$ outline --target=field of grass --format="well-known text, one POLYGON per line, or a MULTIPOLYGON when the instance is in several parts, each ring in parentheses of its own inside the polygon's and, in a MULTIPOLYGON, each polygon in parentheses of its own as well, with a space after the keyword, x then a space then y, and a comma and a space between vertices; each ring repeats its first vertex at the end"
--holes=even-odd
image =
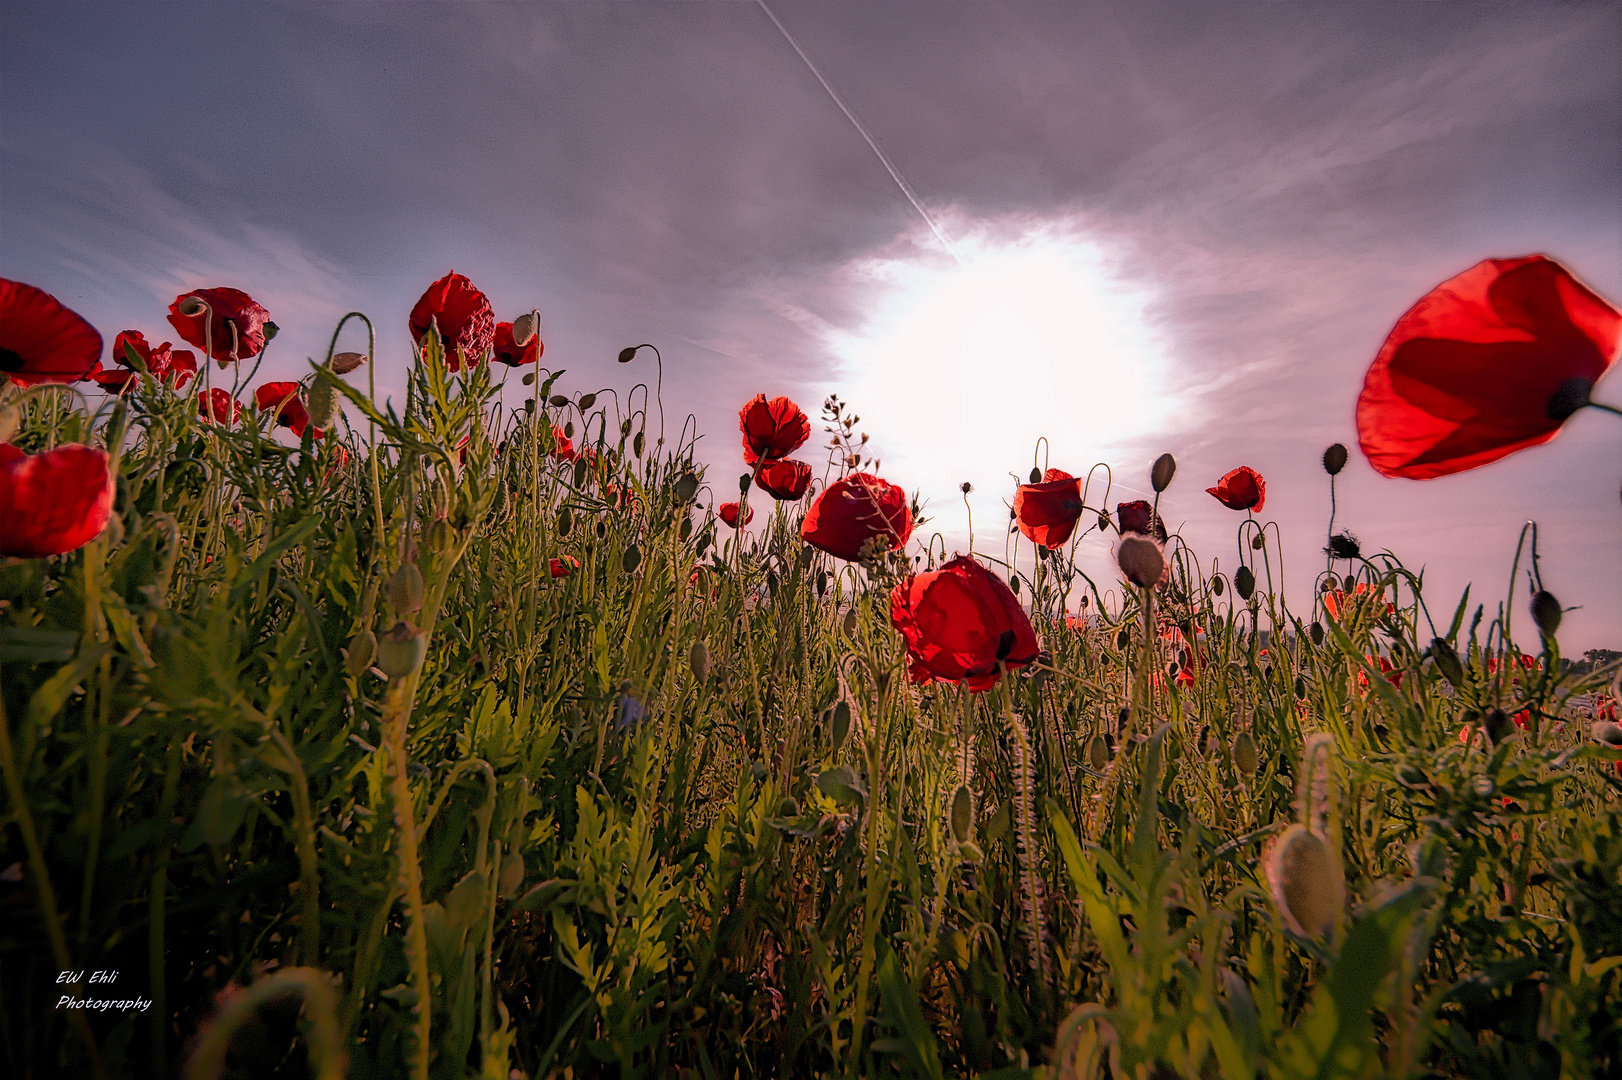
MULTIPOLYGON (((1042 653, 983 692, 913 680, 888 608, 895 583, 946 560, 940 541, 857 565, 801 541, 807 504, 747 493, 756 522, 740 535, 713 517, 739 486, 694 462, 692 424, 667 430, 648 388, 563 397, 547 379, 521 411, 501 411, 488 364, 450 375, 431 346, 399 415, 327 368, 310 379, 340 393, 344 420, 293 445, 250 410, 234 428, 199 421, 195 396, 153 384, 91 406, 60 386, 11 395, 12 442, 27 452, 83 441, 112 451, 119 480, 112 526, 77 553, 0 561, 0 694, 7 869, 0 877, 0 1074, 17 1077, 521 1077, 1550 1077, 1622 1075, 1622 774, 1599 726, 1616 666, 1571 665, 1528 613, 1528 595, 1435 597, 1392 555, 1336 560, 1317 594, 1286 599, 1276 591, 1277 527, 1245 526, 1234 573, 1172 538, 1159 589, 1083 578, 1074 551, 1117 542, 1095 483, 1077 537, 1016 581, 1042 653), (115 990, 153 1002, 142 1011, 62 1009, 60 972, 117 972, 115 990)), ((1005 581, 1007 551, 997 523, 977 554, 1005 581)), ((1206 497, 1174 477, 1161 499, 1206 497)), ((1534 567, 1530 535, 1511 580, 1534 567)), ((841 442, 827 480, 852 468, 841 442)))

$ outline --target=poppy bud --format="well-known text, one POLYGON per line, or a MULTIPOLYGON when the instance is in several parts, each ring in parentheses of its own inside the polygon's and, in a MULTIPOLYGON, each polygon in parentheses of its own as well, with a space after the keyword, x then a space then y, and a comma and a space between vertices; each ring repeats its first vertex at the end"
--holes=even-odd
POLYGON ((852 608, 847 611, 843 621, 843 628, 846 636, 854 639, 858 624, 858 617, 855 609, 852 608))
POLYGON ((514 345, 521 348, 528 345, 531 340, 537 334, 539 321, 537 315, 532 311, 519 316, 513 320, 511 329, 514 345))
POLYGON ((1151 470, 1151 482, 1153 489, 1157 494, 1162 492, 1170 485, 1176 470, 1176 461, 1172 454, 1164 453, 1155 460, 1151 470))
POLYGON ((1264 547, 1265 541, 1263 535, 1259 533, 1252 538, 1251 545, 1254 550, 1260 550, 1264 547))
POLYGON ((1348 452, 1345 446, 1337 442, 1333 444, 1324 451, 1322 459, 1324 469, 1331 476, 1337 475, 1346 465, 1348 458, 1348 452))
POLYGON ((1231 749, 1231 759, 1235 770, 1243 776, 1255 776, 1260 764, 1258 747, 1252 735, 1247 731, 1240 731, 1234 738, 1231 749))
POLYGON ((351 677, 357 679, 373 664, 377 650, 377 640, 371 629, 364 629, 352 637, 344 651, 345 659, 345 669, 351 677))
POLYGON ((644 452, 645 448, 645 433, 639 430, 633 440, 633 451, 636 457, 640 459, 644 452))
POLYGON ((526 868, 522 855, 514 850, 502 862, 498 878, 498 895, 504 898, 510 899, 516 896, 523 883, 526 868))
POLYGON ((695 679, 701 683, 707 679, 710 668, 710 661, 709 652, 704 641, 698 640, 692 645, 689 655, 690 669, 695 679))
POLYGON ((1324 937, 1331 931, 1345 904, 1345 886, 1336 858, 1325 837, 1298 823, 1290 826, 1271 847, 1265 860, 1265 871, 1272 896, 1287 926, 1303 937, 1324 937))
POLYGON ((1160 583, 1166 570, 1164 556, 1159 544, 1142 534, 1128 534, 1123 536, 1117 547, 1117 561, 1123 573, 1131 583, 1151 589, 1160 583))
POLYGON ((747 492, 750 489, 752 477, 748 474, 742 474, 739 478, 739 486, 740 494, 747 492))
POLYGON ((306 409, 310 422, 318 429, 323 429, 331 426, 340 409, 335 388, 328 382, 318 379, 309 387, 306 409))
POLYGON ((834 708, 831 729, 832 748, 836 751, 841 748, 848 736, 852 717, 850 705, 842 699, 834 708))
POLYGON ((1211 590, 1214 596, 1221 596, 1224 591, 1224 579, 1219 575, 1213 577, 1211 581, 1211 590))
POLYGON ((1622 725, 1611 721, 1596 721, 1591 728, 1592 737, 1598 742, 1612 748, 1622 748, 1622 725))
POLYGON ((800 807, 798 801, 790 795, 780 801, 777 812, 778 816, 784 818, 795 817, 799 815, 800 811, 800 807))
POLYGON ((1439 671, 1455 687, 1460 687, 1464 679, 1464 671, 1459 657, 1451 645, 1444 639, 1434 638, 1429 649, 1439 671))
POLYGON ((588 393, 581 396, 578 403, 579 409, 583 412, 593 407, 597 396, 593 393, 588 393))
POLYGON ((1483 725, 1488 737, 1492 743, 1496 745, 1509 735, 1516 729, 1509 715, 1504 710, 1497 708, 1492 708, 1487 711, 1483 719, 1483 725))
POLYGON ((1306 687, 1303 677, 1297 676, 1294 683, 1294 689, 1295 697, 1299 700, 1303 700, 1306 696, 1306 687))
POLYGON ((279 327, 273 322, 267 321, 262 324, 261 332, 265 341, 267 342, 273 339, 279 332, 279 327))
POLYGON ((548 404, 554 407, 564 407, 569 404, 569 400, 565 395, 559 394, 554 394, 548 400, 548 404))
POLYGON ((622 567, 626 573, 634 573, 641 561, 641 554, 639 548, 633 543, 626 547, 622 557, 622 567))
POLYGON ((1091 766, 1095 771, 1101 771, 1106 768, 1109 758, 1109 753, 1106 741, 1102 734, 1095 734, 1089 741, 1087 749, 1088 759, 1091 766))
POLYGON ((1531 611, 1534 621, 1545 639, 1552 638, 1562 621, 1563 611, 1559 602, 1552 594, 1545 590, 1541 590, 1533 596, 1531 603, 1531 611))
POLYGON ((575 462, 572 475, 573 485, 578 488, 583 486, 587 475, 587 460, 583 457, 579 457, 575 462))
POLYGON ((1020 580, 1017 574, 1011 574, 1009 578, 1009 585, 1012 592, 1017 596, 1020 591, 1020 580))
POLYGON ((702 556, 713 542, 713 530, 707 529, 699 538, 696 547, 696 553, 702 556))
POLYGON ((684 542, 690 538, 694 527, 692 519, 684 516, 679 529, 679 539, 684 542))
MULTIPOLYGON (((1101 531, 1108 531, 1112 526, 1112 520, 1110 516, 1107 512, 1100 512, 1098 526, 1101 531)), ((1011 510, 1011 519, 1014 513, 1011 510)))
POLYGON ((427 632, 403 620, 398 622, 378 640, 377 665, 391 681, 407 678, 421 667, 426 655, 427 641, 427 632))
POLYGON ((685 473, 676 481, 675 492, 677 500, 684 503, 693 500, 699 485, 698 477, 692 473, 685 473))
MULTIPOLYGON (((1033 466, 1030 473, 1030 483, 1034 485, 1042 481, 1042 470, 1033 466)), ((965 491, 968 491, 966 486, 965 491)))
POLYGON ((1355 591, 1356 583, 1355 575, 1347 574, 1343 581, 1343 586, 1346 591, 1355 591))
POLYGON ((626 363, 631 361, 634 357, 638 347, 626 347, 619 352, 617 359, 618 363, 626 363))
POLYGON ((424 596, 424 581, 420 570, 414 562, 406 562, 401 565, 388 581, 386 589, 388 599, 398 615, 402 615, 417 611, 421 608, 424 596))
POLYGON ((430 549, 436 552, 447 552, 455 545, 457 538, 456 531, 449 521, 444 519, 438 519, 431 524, 428 531, 427 540, 430 549))
POLYGON ((1314 621, 1309 628, 1309 634, 1312 641, 1315 646, 1322 646, 1325 638, 1325 632, 1321 623, 1314 621))
POLYGON ((816 578, 816 589, 819 599, 825 595, 828 581, 828 576, 826 571, 819 571, 816 578))
POLYGON ((341 352, 332 356, 329 366, 334 373, 340 375, 346 375, 358 369, 368 362, 367 355, 356 352, 341 352))
POLYGON ((1122 629, 1118 634, 1116 640, 1117 648, 1124 651, 1128 646, 1130 642, 1130 635, 1128 630, 1122 629))
POLYGON ((595 531, 598 538, 602 539, 606 537, 607 526, 605 521, 597 520, 595 527, 595 531))
POLYGON ((535 404, 535 400, 532 398, 526 398, 524 401, 524 410, 527 415, 534 413, 535 404))
POLYGON ((1255 589, 1255 579, 1251 570, 1247 566, 1242 566, 1233 574, 1233 582, 1235 591, 1241 600, 1249 601, 1255 589))
POLYGON ((973 823, 973 808, 972 793, 967 785, 959 785, 954 791, 951 802, 950 823, 954 839, 960 844, 968 842, 972 835, 973 823))

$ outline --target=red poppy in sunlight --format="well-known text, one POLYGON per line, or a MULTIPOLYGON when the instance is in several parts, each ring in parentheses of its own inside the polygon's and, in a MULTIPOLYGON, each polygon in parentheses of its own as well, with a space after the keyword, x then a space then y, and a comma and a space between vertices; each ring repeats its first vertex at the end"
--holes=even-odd
POLYGON ((11 444, 0 444, 0 556, 42 557, 68 553, 84 546, 102 532, 111 517, 116 481, 110 473, 108 456, 104 451, 80 444, 68 444, 31 456, 11 444))
POLYGON ((1020 485, 1016 492, 1013 508, 1019 530, 1036 544, 1050 549, 1060 547, 1069 540, 1080 517, 1082 508, 1079 480, 1062 470, 1049 468, 1046 472, 1041 483, 1020 485))
POLYGON ((970 691, 982 691, 994 685, 1000 676, 999 663, 1013 669, 1035 660, 1040 649, 1031 622, 1006 583, 969 556, 958 556, 934 571, 918 574, 898 584, 891 593, 890 614, 892 625, 904 639, 909 655, 909 674, 920 684, 936 679, 953 682, 965 681, 970 691))
POLYGON ((139 377, 137 372, 124 368, 104 368, 98 360, 89 371, 80 380, 95 382, 100 389, 109 394, 120 395, 134 389, 139 377))
POLYGON ((812 546, 848 561, 859 561, 864 554, 904 548, 915 527, 904 489, 868 473, 854 473, 828 486, 815 500, 802 525, 802 538, 812 546))
POLYGON ((553 433, 554 448, 552 452, 554 457, 561 461, 571 462, 575 459, 576 455, 571 439, 566 435, 561 427, 553 426, 553 433))
MULTIPOLYGON (((255 406, 262 412, 272 411, 276 413, 275 424, 288 428, 301 439, 310 419, 306 407, 299 396, 300 386, 298 382, 268 382, 257 388, 254 395, 255 406)), ((325 437, 325 432, 316 428, 313 437, 319 439, 325 437)))
POLYGON ((1265 502, 1265 481, 1261 475, 1248 466, 1241 466, 1225 474, 1219 481, 1216 487, 1206 488, 1207 492, 1228 508, 1238 511, 1261 511, 1265 502))
POLYGON ((544 346, 538 334, 533 335, 527 345, 521 347, 516 344, 513 332, 513 324, 509 322, 500 322, 495 324, 493 340, 493 359, 509 366, 519 366, 537 363, 544 350, 544 346))
POLYGON ((739 414, 746 462, 752 466, 761 458, 772 460, 785 457, 805 443, 810 433, 809 420, 803 411, 787 397, 779 396, 768 401, 763 393, 758 394, 741 409, 739 414))
POLYGON ((1128 503, 1118 504, 1116 515, 1118 531, 1123 534, 1133 532, 1152 536, 1163 543, 1168 539, 1168 535, 1163 521, 1146 500, 1139 500, 1128 503))
POLYGON ((449 371, 459 371, 463 365, 458 349, 469 367, 482 362, 495 337, 495 319, 487 297, 473 285, 468 278, 453 271, 429 286, 410 313, 409 324, 413 340, 421 344, 431 325, 437 325, 449 371))
MULTIPOLYGON (((734 502, 720 504, 718 511, 720 518, 730 527, 735 529, 739 528, 739 504, 734 502)), ((742 523, 746 525, 754 518, 754 510, 750 508, 742 523)))
MULTIPOLYGON (((1366 600, 1372 604, 1381 603, 1384 594, 1383 590, 1376 592, 1368 582, 1359 582, 1350 594, 1338 588, 1322 594, 1322 601, 1326 612, 1331 618, 1340 619, 1343 611, 1349 610, 1352 605, 1366 600)), ((1395 605, 1389 601, 1383 601, 1387 615, 1395 614, 1395 605)))
POLYGON ((570 576, 574 570, 579 568, 580 564, 577 559, 571 556, 554 557, 549 560, 549 573, 552 578, 560 578, 570 576))
POLYGON ((222 363, 253 356, 263 351, 266 343, 270 312, 245 293, 232 288, 197 289, 177 297, 169 309, 168 321, 187 343, 206 350, 212 345, 209 355, 222 363), (190 314, 183 314, 183 309, 196 309, 190 314))
POLYGON ((1398 320, 1367 374, 1355 411, 1361 448, 1373 467, 1384 475, 1427 480, 1488 464, 1516 451, 1551 440, 1615 360, 1622 337, 1622 313, 1577 280, 1567 269, 1542 254, 1510 259, 1488 259, 1434 288, 1398 320))
POLYGON ((757 484, 777 501, 794 501, 803 497, 810 484, 812 473, 810 465, 796 460, 779 460, 768 462, 761 466, 755 478, 757 484))
POLYGON ((171 383, 177 391, 185 388, 198 371, 197 355, 190 350, 173 350, 170 355, 169 362, 162 376, 165 381, 171 383))
MULTIPOLYGON (((1392 664, 1383 656, 1377 657, 1365 657, 1372 663, 1377 662, 1381 672, 1386 676, 1386 680, 1395 686, 1400 686, 1403 678, 1403 672, 1395 670, 1392 664)), ((1365 688, 1369 685, 1366 673, 1359 671, 1358 676, 1358 685, 1365 688)))
POLYGON ((214 388, 198 396, 199 415, 214 422, 233 426, 240 418, 242 407, 225 389, 214 388))
POLYGON ((85 378, 98 362, 102 349, 102 337, 87 321, 37 287, 0 278, 0 374, 21 385, 44 383, 70 383, 85 378))

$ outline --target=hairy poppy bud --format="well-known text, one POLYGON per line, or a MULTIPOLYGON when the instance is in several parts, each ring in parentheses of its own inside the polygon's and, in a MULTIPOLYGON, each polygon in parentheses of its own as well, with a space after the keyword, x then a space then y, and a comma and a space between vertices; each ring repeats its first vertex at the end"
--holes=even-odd
POLYGON ((523 883, 526 868, 522 855, 514 850, 506 856, 502 862, 498 878, 498 893, 501 897, 510 899, 516 896, 523 883))
MULTIPOLYGON (((1034 485, 1040 483, 1042 479, 1042 472, 1040 468, 1033 466, 1030 472, 1030 483, 1034 485)), ((966 494, 969 489, 969 486, 965 483, 964 490, 966 494)))
POLYGON ((1304 937, 1324 937, 1331 931, 1345 904, 1345 886, 1336 857, 1325 838, 1299 823, 1290 826, 1270 848, 1264 866, 1271 894, 1287 927, 1304 937))
POLYGON ((1094 771, 1101 771, 1105 769, 1109 760, 1109 752, 1107 742, 1102 734, 1095 734, 1089 741, 1087 751, 1089 762, 1094 771))
POLYGON ((578 457, 575 462, 572 473, 573 486, 578 488, 583 486, 587 475, 588 464, 585 457, 578 457))
POLYGON ((424 581, 420 570, 414 562, 407 562, 402 564, 390 578, 386 587, 387 596, 396 613, 402 615, 417 611, 421 608, 424 596, 424 581))
POLYGON ((1544 638, 1552 638, 1562 621, 1563 611, 1559 602, 1552 594, 1545 590, 1541 590, 1533 596, 1531 603, 1531 612, 1534 620, 1544 638))
POLYGON ((538 331, 539 320, 536 314, 532 311, 519 316, 513 320, 511 332, 514 344, 521 348, 529 344, 538 331))
POLYGON ((972 793, 967 785, 959 785, 952 795, 950 814, 951 829, 955 840, 960 844, 966 843, 971 838, 974 821, 972 793))
POLYGON ((1325 450, 1322 459, 1324 469, 1331 476, 1337 475, 1346 465, 1348 458, 1348 452, 1345 446, 1337 442, 1333 444, 1325 450))
POLYGON ((421 667, 426 655, 427 641, 427 632, 402 619, 378 639, 377 665, 390 680, 407 678, 421 667))
POLYGON ((1457 688, 1461 686, 1464 680, 1464 673, 1461 661, 1453 647, 1445 640, 1438 637, 1433 639, 1429 650, 1436 663, 1437 668, 1450 684, 1457 688))
POLYGON ((635 456, 640 459, 645 451, 645 433, 639 430, 633 440, 633 451, 635 456))
POLYGON ((449 521, 444 519, 438 519, 431 524, 428 530, 427 541, 431 550, 442 553, 450 550, 455 544, 457 540, 456 531, 449 521))
POLYGON ((1254 593, 1255 587, 1255 579, 1251 570, 1247 566, 1242 566, 1233 574, 1233 582, 1235 591, 1242 600, 1248 601, 1254 593))
POLYGON ((1235 769, 1242 776, 1253 776, 1258 771, 1260 763, 1258 747, 1252 735, 1247 731, 1240 731, 1234 738, 1231 749, 1231 759, 1235 769))
POLYGON ((1151 470, 1151 482, 1153 489, 1156 493, 1161 493, 1168 487, 1174 476, 1176 469, 1176 461, 1172 454, 1164 453, 1155 460, 1151 470))
POLYGON ((852 714, 850 706, 847 701, 842 700, 834 706, 831 728, 831 736, 832 748, 836 751, 842 747, 848 736, 851 724, 852 714))
POLYGON ((1265 544, 1265 538, 1260 532, 1252 538, 1251 545, 1254 550, 1261 550, 1265 544))
POLYGON ((336 374, 341 376, 351 373, 367 363, 368 359, 366 355, 358 352, 342 352, 333 355, 330 362, 330 369, 336 374))
POLYGON ((1302 676, 1297 676, 1294 682, 1294 691, 1295 697, 1299 700, 1305 700, 1307 687, 1302 676))
POLYGON ((854 639, 858 624, 858 617, 855 609, 851 608, 846 613, 843 620, 843 628, 846 636, 854 639))
POLYGON ((677 481, 675 487, 675 493, 678 500, 685 503, 691 501, 696 494, 699 484, 698 477, 692 473, 684 473, 677 481))
POLYGON ((1322 646, 1325 639, 1325 631, 1321 623, 1314 621, 1309 628, 1309 634, 1312 641, 1315 646, 1322 646))
POLYGON ((335 388, 324 380, 318 379, 309 388, 306 410, 310 421, 317 429, 324 429, 331 426, 340 410, 335 388))
POLYGON ((782 799, 778 806, 777 813, 778 817, 787 818, 799 816, 800 810, 800 806, 797 800, 791 796, 782 799))
POLYGON ((702 683, 707 679, 710 668, 710 661, 709 652, 704 641, 698 640, 692 645, 689 655, 690 669, 695 679, 702 683))
POLYGON ((553 407, 564 407, 569 404, 569 400, 565 395, 559 394, 554 394, 548 400, 548 404, 553 407))
POLYGON ((1009 578, 1009 585, 1012 592, 1017 596, 1020 591, 1020 580, 1017 574, 1011 574, 1009 578))
POLYGON ((641 561, 641 554, 639 548, 634 543, 627 546, 622 557, 622 567, 626 573, 634 573, 641 561))
POLYGON ((596 399, 595 393, 588 393, 581 396, 578 405, 579 409, 583 412, 590 409, 594 406, 596 399))
POLYGON ((567 536, 572 529, 573 523, 572 515, 569 508, 565 507, 559 511, 556 528, 559 536, 567 536))
POLYGON ((638 347, 626 347, 619 352, 617 359, 618 363, 626 363, 631 361, 634 357, 638 347))
POLYGON ((1221 596, 1224 591, 1224 579, 1220 576, 1214 576, 1211 581, 1211 591, 1214 596, 1221 596))
POLYGON ((1148 537, 1141 534, 1128 534, 1123 536, 1117 547, 1117 561, 1123 573, 1131 583, 1151 589, 1160 583, 1165 573, 1165 560, 1160 545, 1148 537))
POLYGON ((751 485, 752 479, 750 474, 741 474, 738 483, 740 494, 748 491, 751 485))
POLYGON ((370 629, 361 629, 349 642, 345 652, 345 669, 352 678, 358 678, 373 665, 377 650, 377 638, 370 629))

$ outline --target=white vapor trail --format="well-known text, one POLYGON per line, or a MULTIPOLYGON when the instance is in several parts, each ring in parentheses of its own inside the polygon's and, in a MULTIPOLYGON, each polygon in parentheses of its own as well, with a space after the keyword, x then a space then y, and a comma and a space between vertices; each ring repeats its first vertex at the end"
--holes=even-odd
POLYGON ((923 218, 946 249, 961 266, 966 265, 947 235, 928 212, 909 184, 809 57, 763 0, 755 0, 770 19, 877 156, 908 200, 923 218))

